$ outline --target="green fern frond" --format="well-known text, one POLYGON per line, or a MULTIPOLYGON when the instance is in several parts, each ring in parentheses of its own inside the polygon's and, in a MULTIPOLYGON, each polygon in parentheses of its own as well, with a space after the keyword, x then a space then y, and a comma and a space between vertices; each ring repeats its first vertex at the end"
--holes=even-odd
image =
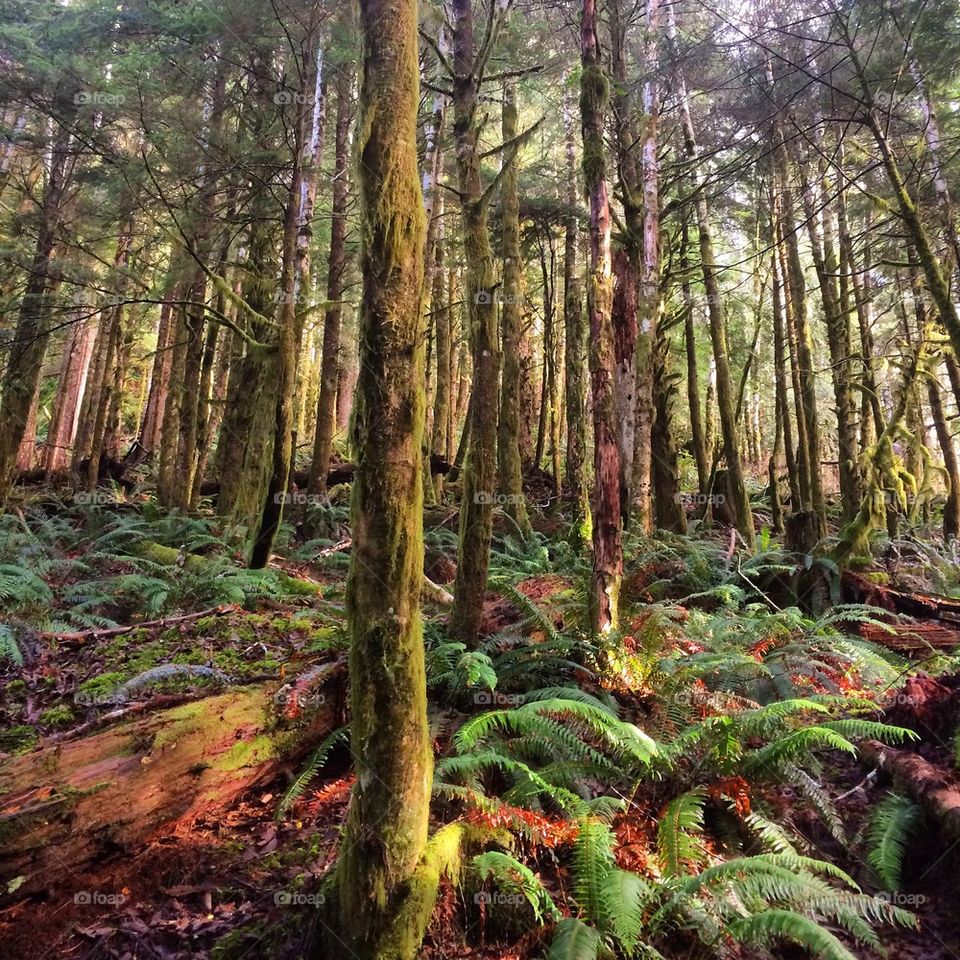
POLYGON ((472 865, 482 879, 492 876, 499 884, 522 894, 532 908, 536 922, 541 923, 546 919, 558 919, 561 915, 552 898, 540 880, 527 866, 508 854, 498 851, 488 851, 473 858, 472 865))
POLYGON ((282 819, 286 813, 302 796, 311 782, 323 766, 334 747, 348 738, 349 734, 349 725, 345 725, 329 734, 315 751, 309 757, 301 771, 285 793, 278 807, 276 814, 276 819, 282 819))
POLYGON ((688 864, 701 862, 703 851, 700 835, 703 830, 703 817, 706 794, 704 788, 697 788, 678 796, 667 805, 659 821, 657 840, 658 855, 665 874, 675 876, 685 872, 688 864))
POLYGON ((867 859, 871 867, 889 891, 897 891, 900 886, 903 862, 908 844, 922 827, 924 820, 923 809, 910 799, 894 793, 889 794, 874 808, 867 833, 868 842, 867 859))
POLYGON ((727 928, 728 933, 737 941, 744 944, 770 945, 780 940, 788 940, 799 944, 821 960, 856 960, 855 956, 831 933, 815 921, 790 910, 767 910, 730 923, 727 928))
POLYGON ((597 960, 602 946, 601 936, 596 929, 576 918, 565 918, 558 923, 547 956, 547 960, 597 960))

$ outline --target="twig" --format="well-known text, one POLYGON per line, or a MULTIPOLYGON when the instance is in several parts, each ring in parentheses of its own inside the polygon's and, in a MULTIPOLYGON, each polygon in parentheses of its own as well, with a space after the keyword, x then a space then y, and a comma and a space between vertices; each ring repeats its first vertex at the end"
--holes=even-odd
POLYGON ((193 613, 147 621, 143 621, 123 626, 108 628, 98 628, 77 632, 37 632, 36 637, 44 639, 51 639, 83 643, 89 638, 97 639, 103 637, 118 636, 132 631, 136 629, 158 626, 162 627, 201 618, 210 615, 227 613, 236 611, 240 609, 236 604, 223 604, 207 609, 193 613))

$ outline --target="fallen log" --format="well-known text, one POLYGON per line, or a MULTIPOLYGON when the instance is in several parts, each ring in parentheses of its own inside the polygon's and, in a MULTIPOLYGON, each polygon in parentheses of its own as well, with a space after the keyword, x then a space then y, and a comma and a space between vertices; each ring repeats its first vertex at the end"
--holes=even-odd
POLYGON ((186 831, 199 819, 216 818, 251 788, 270 780, 297 763, 318 741, 342 723, 346 671, 342 662, 326 676, 309 714, 301 714, 298 726, 284 722, 277 698, 278 684, 241 689, 146 715, 84 739, 44 745, 31 753, 5 760, 0 771, 0 907, 31 897, 50 897, 57 889, 76 888, 80 877, 114 858, 134 856, 150 842, 186 831))
POLYGON ((894 748, 876 741, 865 741, 858 744, 862 755, 890 776, 899 788, 929 811, 953 841, 960 841, 960 787, 951 774, 910 751, 894 748))
POLYGON ((934 595, 904 592, 875 582, 864 576, 851 571, 845 571, 842 576, 841 587, 844 599, 853 602, 870 604, 892 612, 920 619, 936 619, 960 627, 960 600, 934 595))

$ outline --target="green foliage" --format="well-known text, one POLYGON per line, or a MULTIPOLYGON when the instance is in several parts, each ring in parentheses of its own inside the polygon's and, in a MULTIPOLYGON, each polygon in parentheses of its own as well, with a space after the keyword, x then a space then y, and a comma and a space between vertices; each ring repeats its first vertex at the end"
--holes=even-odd
POLYGON ((547 919, 558 919, 561 915, 552 898, 537 876, 524 864, 508 854, 498 851, 488 851, 473 858, 472 866, 482 879, 492 878, 498 885, 522 895, 530 905, 533 911, 535 920, 540 923, 547 919))
POLYGON ((900 889, 902 868, 907 846, 922 828, 925 816, 921 807, 908 798, 893 793, 889 793, 872 811, 867 836, 868 843, 867 858, 872 869, 888 891, 896 891, 900 889))
POLYGON ((657 846, 659 857, 667 876, 674 876, 685 872, 686 865, 703 862, 703 848, 701 836, 703 830, 703 812, 706 792, 699 788, 678 796, 668 804, 661 816, 658 827, 657 846))
POLYGON ((316 750, 311 753, 301 770, 283 796, 276 812, 276 819, 280 820, 303 795, 311 782, 323 767, 332 751, 338 744, 347 741, 349 734, 349 724, 334 731, 326 737, 316 750))

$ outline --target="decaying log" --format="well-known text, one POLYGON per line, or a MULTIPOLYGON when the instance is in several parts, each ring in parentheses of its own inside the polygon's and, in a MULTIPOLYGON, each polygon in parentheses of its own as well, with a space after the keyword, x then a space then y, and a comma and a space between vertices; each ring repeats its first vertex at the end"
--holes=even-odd
POLYGON ((920 619, 935 619, 954 625, 960 630, 960 600, 933 595, 900 591, 885 585, 879 584, 862 575, 849 571, 845 571, 842 580, 842 589, 845 599, 853 602, 868 603, 896 613, 920 619))
POLYGON ((277 703, 277 683, 241 689, 144 716, 81 740, 45 745, 28 754, 8 759, 0 770, 0 906, 77 885, 77 878, 112 858, 136 855, 149 841, 175 835, 200 818, 216 817, 247 791, 297 764, 302 756, 342 722, 345 670, 342 663, 328 674, 296 727, 284 721, 277 703))
POLYGON ((892 778, 900 789, 928 810, 951 838, 960 842, 960 786, 950 773, 934 765, 915 753, 891 747, 876 741, 865 741, 858 746, 864 757, 875 764, 892 778))

